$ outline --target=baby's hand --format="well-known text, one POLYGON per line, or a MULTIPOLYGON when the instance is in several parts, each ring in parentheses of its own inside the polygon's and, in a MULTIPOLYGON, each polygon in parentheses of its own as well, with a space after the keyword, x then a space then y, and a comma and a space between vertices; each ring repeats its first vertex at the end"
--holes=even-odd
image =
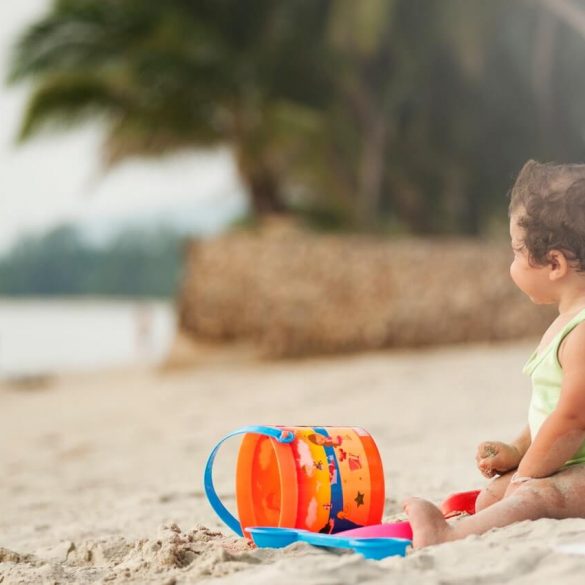
POLYGON ((480 444, 477 450, 476 461, 478 468, 483 475, 488 478, 493 478, 496 474, 500 475, 506 472, 517 468, 521 460, 521 455, 516 447, 502 442, 487 441, 480 444))

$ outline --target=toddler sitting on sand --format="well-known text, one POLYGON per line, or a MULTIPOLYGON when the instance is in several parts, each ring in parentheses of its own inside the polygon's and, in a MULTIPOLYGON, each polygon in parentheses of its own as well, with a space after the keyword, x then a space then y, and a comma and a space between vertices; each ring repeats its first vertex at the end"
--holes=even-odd
POLYGON ((523 371, 532 378, 532 395, 527 426, 513 443, 485 442, 479 446, 476 459, 479 469, 487 478, 496 477, 481 493, 476 503, 476 514, 450 523, 445 521, 439 509, 429 502, 418 498, 408 498, 404 506, 412 526, 415 548, 458 539, 523 520, 549 518, 585 517, 585 165, 563 165, 541 164, 531 161, 523 167, 512 190, 510 206, 510 233, 514 258, 509 271, 514 282, 535 304, 557 304, 559 314, 545 333, 537 349, 526 363, 523 371))

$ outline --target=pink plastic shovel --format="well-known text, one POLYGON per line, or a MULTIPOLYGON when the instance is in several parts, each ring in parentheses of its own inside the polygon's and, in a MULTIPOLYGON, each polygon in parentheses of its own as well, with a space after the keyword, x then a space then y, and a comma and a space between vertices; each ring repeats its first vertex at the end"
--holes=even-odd
MULTIPOLYGON (((413 536, 411 527, 409 522, 405 521, 402 522, 390 523, 366 526, 337 533, 341 536, 355 538, 401 538, 411 540, 413 536)), ((468 514, 470 515, 475 513, 475 503, 480 491, 475 489, 474 491, 460 492, 451 495, 442 503, 441 508, 445 518, 451 518, 463 514, 468 514)))

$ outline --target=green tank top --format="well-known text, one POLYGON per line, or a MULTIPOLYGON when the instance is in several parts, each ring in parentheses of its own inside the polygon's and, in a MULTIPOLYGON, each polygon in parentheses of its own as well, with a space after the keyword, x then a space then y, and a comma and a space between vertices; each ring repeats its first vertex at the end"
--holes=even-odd
MULTIPOLYGON (((533 440, 545 420, 555 409, 560 397, 563 372, 558 359, 558 350, 564 338, 579 324, 585 320, 585 308, 565 325, 563 329, 555 336, 549 345, 540 353, 534 352, 523 368, 523 373, 531 376, 532 384, 532 394, 529 409, 529 425, 533 440)), ((564 465, 570 465, 580 463, 585 463, 585 442, 575 455, 564 465)))

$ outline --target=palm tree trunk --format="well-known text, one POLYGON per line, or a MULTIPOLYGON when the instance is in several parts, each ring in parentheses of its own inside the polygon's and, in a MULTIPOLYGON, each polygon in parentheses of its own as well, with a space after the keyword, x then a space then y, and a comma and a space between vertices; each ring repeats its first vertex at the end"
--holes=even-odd
POLYGON ((258 135, 262 120, 258 116, 255 108, 239 108, 234 113, 232 130, 234 146, 234 155, 240 176, 247 190, 250 204, 253 214, 258 217, 285 213, 287 209, 282 197, 280 176, 271 163, 269 147, 258 142, 258 135))
POLYGON ((254 214, 260 217, 262 216, 285 213, 287 208, 282 199, 281 195, 280 180, 271 170, 259 163, 255 168, 251 169, 243 178, 247 185, 251 204, 254 214))
POLYGON ((377 215, 379 211, 384 171, 385 147, 387 136, 387 121, 384 115, 372 116, 363 135, 363 149, 358 174, 358 221, 361 227, 369 228, 374 227, 377 222, 377 215))
POLYGON ((356 174, 356 222, 358 227, 367 229, 375 226, 381 198, 384 173, 384 165, 389 127, 389 118, 382 107, 377 103, 376 97, 365 83, 358 81, 345 87, 347 101, 354 112, 359 129, 362 146, 356 174))

